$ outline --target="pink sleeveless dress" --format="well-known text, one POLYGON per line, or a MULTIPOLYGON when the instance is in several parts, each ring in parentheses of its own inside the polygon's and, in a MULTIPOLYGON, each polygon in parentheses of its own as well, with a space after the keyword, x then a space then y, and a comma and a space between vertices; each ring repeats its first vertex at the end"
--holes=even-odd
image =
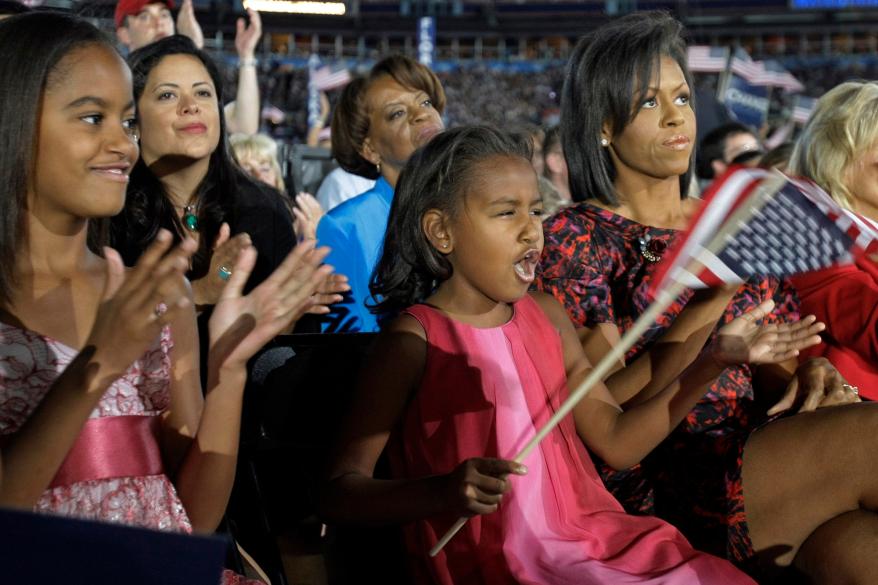
MULTIPOLYGON (((418 581, 446 584, 601 584, 726 585, 755 583, 725 560, 694 550, 674 527, 653 517, 629 516, 605 488, 575 430, 572 417, 567 417, 524 462, 529 470, 526 476, 512 476, 512 487, 496 513, 473 517, 436 558, 430 559, 426 553, 457 519, 448 514, 407 525, 406 540, 418 581)), ((389 455, 394 476, 414 478, 447 473, 468 457, 494 457, 512 459, 568 396, 560 337, 537 303, 528 295, 514 305, 514 317, 502 327, 481 329, 455 321, 429 306, 417 305, 407 310, 425 329, 428 346, 424 377, 391 441, 389 455)))
MULTIPOLYGON (((168 407, 171 366, 170 351, 173 345, 167 326, 149 350, 129 367, 126 373, 112 384, 100 400, 55 478, 35 506, 36 511, 93 520, 113 522, 171 532, 192 533, 191 523, 173 485, 161 468, 160 451, 155 434, 159 415, 168 407), (120 475, 120 470, 135 467, 152 467, 150 474, 120 475)), ((59 341, 28 330, 0 323, 0 437, 15 434, 28 419, 45 396, 54 381, 79 352, 59 341)), ((226 570, 223 574, 223 585, 262 584, 226 570)))

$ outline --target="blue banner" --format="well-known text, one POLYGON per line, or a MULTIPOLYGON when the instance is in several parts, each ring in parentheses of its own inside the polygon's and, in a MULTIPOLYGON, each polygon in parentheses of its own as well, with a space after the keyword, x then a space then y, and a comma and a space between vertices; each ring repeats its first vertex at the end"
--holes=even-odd
POLYGON ((418 45, 418 61, 422 64, 428 67, 432 67, 434 59, 436 31, 435 17, 423 17, 418 20, 418 32, 417 37, 418 45))
POLYGON ((755 86, 750 84, 740 76, 730 73, 726 90, 723 95, 723 101, 735 120, 752 128, 757 131, 765 124, 769 106, 769 88, 764 86, 755 86))
POLYGON ((308 60, 309 75, 308 92, 308 124, 309 128, 315 126, 320 120, 320 92, 315 81, 315 74, 320 65, 320 59, 316 54, 312 53, 308 60))

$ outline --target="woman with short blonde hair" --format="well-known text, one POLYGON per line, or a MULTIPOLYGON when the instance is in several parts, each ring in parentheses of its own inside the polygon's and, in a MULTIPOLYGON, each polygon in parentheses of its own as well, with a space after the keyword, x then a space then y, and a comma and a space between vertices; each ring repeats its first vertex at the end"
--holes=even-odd
MULTIPOLYGON (((840 205, 871 220, 878 221, 878 83, 870 81, 851 81, 837 86, 822 97, 797 142, 790 162, 789 173, 811 179, 828 192, 840 205)), ((815 314, 828 325, 823 343, 803 353, 809 356, 817 355, 829 358, 849 382, 859 388, 862 396, 878 400, 878 265, 871 257, 863 256, 853 264, 801 275, 793 279, 802 302, 802 310, 815 314)))

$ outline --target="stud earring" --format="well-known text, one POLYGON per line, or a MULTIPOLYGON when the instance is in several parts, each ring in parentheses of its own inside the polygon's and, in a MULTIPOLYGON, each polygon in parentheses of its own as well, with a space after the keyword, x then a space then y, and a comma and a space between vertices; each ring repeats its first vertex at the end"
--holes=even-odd
POLYGON ((444 249, 448 248, 448 244, 447 242, 443 242, 441 245, 442 248, 444 249))
POLYGON ((606 147, 609 146, 609 141, 605 138, 601 138, 601 139, 600 143, 602 147, 606 147))
POLYGON ((376 169, 379 175, 381 172, 381 166, 379 161, 377 164, 376 162, 376 169))

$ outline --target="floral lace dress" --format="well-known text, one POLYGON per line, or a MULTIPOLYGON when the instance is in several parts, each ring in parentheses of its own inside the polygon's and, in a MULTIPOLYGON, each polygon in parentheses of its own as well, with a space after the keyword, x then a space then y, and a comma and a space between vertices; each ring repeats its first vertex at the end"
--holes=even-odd
MULTIPOLYGON (((190 533, 193 529, 172 482, 163 472, 158 474, 93 479, 68 483, 55 479, 36 504, 36 511, 94 520, 106 521, 165 531, 190 533)), ((31 331, 0 322, 0 436, 12 435, 20 429, 42 400, 57 377, 71 362, 79 352, 61 342, 31 331)), ((106 392, 90 415, 90 420, 111 417, 157 417, 168 407, 170 399, 169 393, 171 362, 169 353, 173 345, 170 330, 167 326, 151 347, 106 392)), ((226 570, 222 578, 224 584, 262 583, 247 580, 226 570)))

